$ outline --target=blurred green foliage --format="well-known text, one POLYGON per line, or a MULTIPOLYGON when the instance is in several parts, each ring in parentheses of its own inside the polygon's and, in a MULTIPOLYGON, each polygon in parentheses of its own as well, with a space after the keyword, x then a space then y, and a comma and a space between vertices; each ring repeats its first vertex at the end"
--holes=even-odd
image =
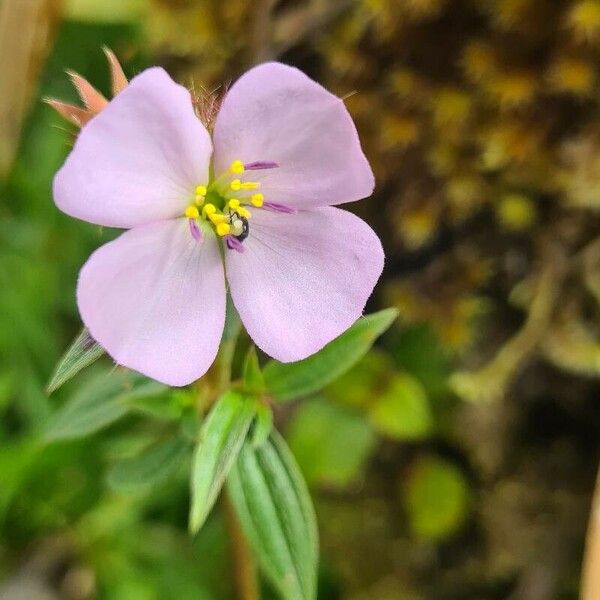
POLYGON ((163 63, 178 80, 208 90, 223 86, 256 60, 275 57, 296 65, 347 100, 377 177, 376 196, 355 207, 381 233, 387 253, 386 274, 372 306, 395 305, 401 314, 397 326, 353 368, 318 394, 272 407, 314 495, 322 538, 321 598, 524 598, 537 575, 552 574, 547 599, 576 597, 585 522, 599 450, 598 372, 600 251, 598 241, 600 4, 594 0, 406 0, 259 2, 200 0, 68 0, 34 97, 13 167, 0 192, 0 586, 37 584, 59 599, 232 598, 230 554, 221 510, 215 510, 196 539, 187 536, 189 437, 198 427, 187 394, 145 396, 107 406, 98 395, 88 398, 97 431, 92 437, 47 444, 41 436, 83 404, 86 392, 113 367, 105 358, 50 397, 44 391, 56 363, 80 328, 73 295, 78 269, 92 250, 115 234, 65 217, 51 202, 51 181, 75 135, 40 99, 47 96, 77 101, 63 69, 73 68, 108 93, 108 74, 101 46, 113 47, 131 76, 148 64, 163 63))

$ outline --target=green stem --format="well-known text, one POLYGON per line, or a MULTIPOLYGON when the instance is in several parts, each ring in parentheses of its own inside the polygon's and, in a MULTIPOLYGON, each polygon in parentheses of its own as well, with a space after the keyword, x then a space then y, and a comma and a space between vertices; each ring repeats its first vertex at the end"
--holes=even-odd
MULTIPOLYGON (((228 295, 226 321, 220 349, 213 365, 207 374, 200 380, 201 390, 199 401, 201 410, 205 411, 231 386, 232 364, 241 327, 241 323, 229 296, 228 295)), ((221 493, 221 505, 225 515, 226 525, 231 543, 235 586, 239 600, 258 600, 260 596, 256 567, 251 551, 236 514, 224 488, 221 493)))

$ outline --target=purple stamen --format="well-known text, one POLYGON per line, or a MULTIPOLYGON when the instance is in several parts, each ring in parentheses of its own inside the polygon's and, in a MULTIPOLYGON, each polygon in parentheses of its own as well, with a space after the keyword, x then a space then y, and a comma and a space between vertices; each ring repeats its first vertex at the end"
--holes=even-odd
POLYGON ((271 202, 264 202, 262 208, 269 210, 286 214, 295 214, 298 212, 295 208, 282 204, 271 202))
POLYGON ((280 167, 278 163, 271 161, 258 161, 244 164, 244 170, 261 170, 277 168, 280 167))
POLYGON ((234 250, 238 252, 243 253, 245 249, 242 243, 237 239, 233 236, 230 235, 226 236, 226 242, 227 246, 230 250, 234 250))
POLYGON ((203 237, 202 233, 195 219, 188 219, 189 226, 190 230, 190 232, 194 240, 198 242, 202 241, 203 237))

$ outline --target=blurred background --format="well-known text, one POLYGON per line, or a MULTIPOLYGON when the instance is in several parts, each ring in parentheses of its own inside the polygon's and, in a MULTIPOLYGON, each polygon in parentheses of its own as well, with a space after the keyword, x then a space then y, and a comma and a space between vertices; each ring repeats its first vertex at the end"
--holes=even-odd
MULTIPOLYGON (((77 273, 89 253, 107 239, 107 233, 59 213, 51 199, 51 180, 74 140, 74 129, 41 101, 47 96, 78 102, 64 69, 76 70, 109 95, 109 72, 101 46, 113 48, 130 77, 152 63, 164 66, 176 80, 200 90, 221 90, 250 65, 272 57, 297 66, 347 101, 376 175, 376 195, 352 207, 377 230, 387 251, 386 270, 368 309, 397 306, 400 319, 358 366, 318 396, 276 408, 276 417, 312 489, 321 535, 320 598, 361 600, 478 599, 555 600, 579 597, 586 532, 600 454, 600 4, 591 0, 0 0, 0 599, 5 600, 109 600, 222 599, 233 598, 230 555, 222 515, 217 510, 195 541, 186 534, 189 464, 156 488, 130 495, 110 489, 110 465, 144 443, 150 425, 138 415, 84 440, 43 446, 37 434, 59 405, 93 373, 93 368, 50 397, 44 389, 55 364, 81 327, 73 297, 77 273)), ((586 599, 600 598, 600 588, 589 582, 586 599)), ((599 542, 589 561, 588 583, 600 550, 599 542)))

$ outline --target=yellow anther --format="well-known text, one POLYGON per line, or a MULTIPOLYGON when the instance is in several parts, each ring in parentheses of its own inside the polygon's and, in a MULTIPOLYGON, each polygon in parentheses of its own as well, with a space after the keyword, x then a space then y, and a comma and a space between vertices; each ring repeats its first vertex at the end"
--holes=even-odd
POLYGON ((190 206, 186 208, 185 212, 185 216, 189 219, 195 219, 199 217, 199 212, 197 207, 195 206, 190 206))
POLYGON ((260 182, 241 182, 238 178, 230 182, 230 187, 233 191, 258 189, 260 186, 260 182))
POLYGON ((263 194, 259 193, 251 195, 251 202, 253 206, 258 207, 262 207, 264 202, 264 198, 263 194))
POLYGON ((213 213, 208 216, 208 217, 213 224, 218 224, 227 221, 227 217, 225 215, 218 213, 213 213))
POLYGON ((204 217, 209 216, 215 213, 216 212, 216 208, 213 204, 209 203, 204 206, 202 210, 202 214, 204 217))
POLYGON ((247 219, 251 217, 251 215, 250 211, 243 207, 239 207, 237 210, 238 215, 247 219))
POLYGON ((198 185, 195 189, 195 194, 199 196, 206 196, 207 192, 207 187, 203 185, 198 185))
POLYGON ((230 168, 230 172, 233 174, 240 174, 244 173, 245 169, 244 164, 241 160, 236 160, 231 163, 230 168))
POLYGON ((218 223, 216 227, 217 235, 222 236, 229 234, 231 229, 230 225, 227 223, 218 223))
POLYGON ((197 195, 195 198, 195 204, 199 206, 200 206, 204 203, 205 199, 205 197, 201 195, 197 195))
POLYGON ((260 188, 260 183, 258 182, 245 182, 241 184, 241 189, 244 190, 252 190, 260 188))
POLYGON ((240 201, 237 199, 230 199, 228 202, 228 206, 233 210, 237 210, 240 206, 240 201))

